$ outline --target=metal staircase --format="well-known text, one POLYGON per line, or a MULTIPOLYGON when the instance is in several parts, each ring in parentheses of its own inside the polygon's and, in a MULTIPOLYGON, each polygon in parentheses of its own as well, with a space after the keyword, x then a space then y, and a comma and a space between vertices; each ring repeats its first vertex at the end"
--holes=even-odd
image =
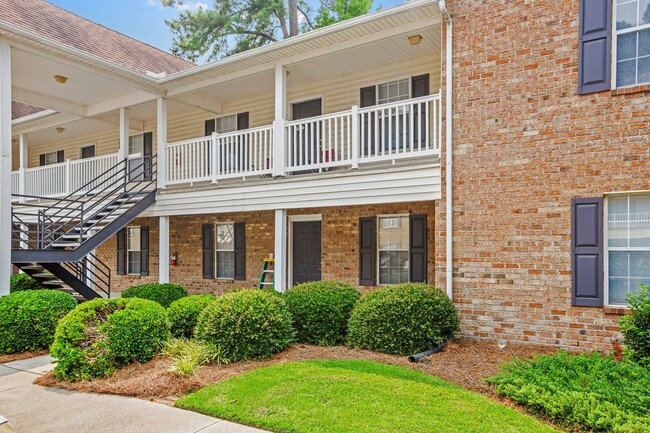
POLYGON ((43 197, 15 195, 21 203, 12 206, 12 264, 34 278, 44 287, 69 292, 79 300, 110 296, 111 269, 92 252, 155 202, 157 162, 154 157, 142 160, 124 159, 64 198, 54 199, 43 197))

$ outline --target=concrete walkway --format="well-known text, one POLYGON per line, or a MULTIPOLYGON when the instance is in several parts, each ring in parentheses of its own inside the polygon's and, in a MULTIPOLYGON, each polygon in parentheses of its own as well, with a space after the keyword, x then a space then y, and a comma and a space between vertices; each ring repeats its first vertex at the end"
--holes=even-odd
POLYGON ((140 433, 263 433, 263 431, 176 408, 137 399, 117 396, 81 393, 33 385, 35 378, 54 368, 48 355, 27 360, 17 361, 0 365, 0 415, 9 419, 17 433, 62 433, 66 432, 83 433, 117 432, 140 433))

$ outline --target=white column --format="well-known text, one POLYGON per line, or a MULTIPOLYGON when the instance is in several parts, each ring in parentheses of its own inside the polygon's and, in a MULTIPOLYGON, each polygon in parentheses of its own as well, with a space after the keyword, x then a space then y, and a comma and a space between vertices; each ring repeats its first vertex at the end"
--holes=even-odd
POLYGON ((0 207, 0 296, 9 295, 10 276, 12 271, 11 254, 11 231, 12 227, 11 220, 12 216, 11 197, 12 136, 11 131, 11 58, 10 47, 7 41, 0 37, 0 203, 3 203, 0 207))
POLYGON ((169 216, 161 216, 159 219, 159 283, 169 283, 169 259, 170 255, 169 240, 169 216))
POLYGON ((120 145, 118 155, 118 160, 122 160, 128 156, 130 127, 129 122, 129 109, 124 107, 120 109, 119 117, 120 123, 120 145))
POLYGON ((275 261, 274 287, 278 292, 286 292, 287 254, 287 211, 284 209, 275 210, 275 261))
POLYGON ((275 109, 273 155, 273 175, 277 177, 286 175, 286 145, 285 132, 286 110, 286 83, 287 73, 286 68, 282 65, 276 65, 275 74, 275 109))
MULTIPOLYGON (((18 193, 22 195, 26 194, 26 170, 28 167, 28 149, 27 138, 26 134, 19 134, 19 180, 18 193)), ((20 202, 24 202, 24 198, 20 198, 20 202)))
POLYGON ((167 169, 165 148, 167 143, 167 99, 160 97, 157 100, 157 176, 157 188, 165 188, 166 182, 166 171, 167 169))

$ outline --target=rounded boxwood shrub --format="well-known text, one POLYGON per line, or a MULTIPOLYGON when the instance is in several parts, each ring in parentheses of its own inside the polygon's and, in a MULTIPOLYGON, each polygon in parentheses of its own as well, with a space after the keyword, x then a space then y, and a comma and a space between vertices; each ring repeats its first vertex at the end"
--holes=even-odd
POLYGON ((297 342, 327 346, 344 344, 346 340, 348 321, 352 310, 360 295, 357 289, 350 285, 338 282, 312 282, 295 286, 287 291, 285 297, 286 302, 293 319, 293 324, 296 331, 296 338, 297 342))
POLYGON ((162 284, 146 284, 129 288, 122 293, 121 298, 138 298, 151 300, 157 302, 165 308, 169 307, 171 303, 181 298, 188 296, 187 290, 180 285, 168 283, 162 284))
POLYGON ((220 349, 225 357, 231 361, 266 358, 289 347, 294 335, 291 316, 285 302, 282 297, 257 289, 246 289, 227 293, 207 305, 199 317, 195 331, 196 338, 214 345, 220 349))
POLYGON ((650 286, 642 286, 639 294, 633 294, 627 295, 631 310, 631 314, 624 316, 620 323, 626 346, 626 355, 632 360, 643 365, 650 367, 650 286))
POLYGON ((459 321, 454 307, 451 301, 440 289, 424 284, 407 283, 383 288, 366 294, 355 305, 349 323, 348 345, 390 354, 405 355, 417 353, 430 349, 444 341, 452 338, 459 329, 459 321))
POLYGON ((37 281, 30 276, 26 274, 22 273, 23 274, 17 274, 11 275, 10 280, 10 293, 21 291, 32 290, 39 290, 43 288, 37 281))
POLYGON ((0 298, 0 354, 7 354, 46 349, 52 343, 58 321, 70 311, 76 307, 77 303, 70 294, 52 290, 31 290, 16 292, 0 298))
POLYGON ((169 307, 167 311, 171 326, 172 336, 180 338, 192 338, 197 322, 198 316, 209 303, 216 299, 216 296, 206 294, 184 297, 173 302, 169 307))
POLYGON ((95 378, 109 375, 122 366, 135 361, 146 362, 159 352, 170 337, 169 324, 165 309, 153 301, 135 298, 127 299, 97 299, 83 303, 72 311, 59 322, 51 349, 51 353, 58 361, 53 373, 56 378, 72 381, 95 378))

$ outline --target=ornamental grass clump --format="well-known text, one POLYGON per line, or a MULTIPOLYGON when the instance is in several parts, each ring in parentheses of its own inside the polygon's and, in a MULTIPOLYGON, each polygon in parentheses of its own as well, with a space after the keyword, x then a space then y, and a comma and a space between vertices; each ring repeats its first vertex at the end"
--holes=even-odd
POLYGON ((76 307, 77 301, 69 294, 53 290, 27 290, 15 292, 0 298, 0 355, 34 351, 48 348, 53 341, 57 324, 61 318, 76 307))
POLYGON ((344 344, 347 336, 348 322, 352 310, 360 295, 357 289, 347 284, 338 282, 312 282, 295 286, 287 291, 285 297, 286 302, 293 319, 297 342, 325 346, 331 346, 344 344))
POLYGON ((53 373, 56 378, 69 381, 83 380, 108 376, 121 367, 133 362, 145 362, 153 358, 164 346, 170 336, 170 327, 165 310, 158 303, 143 299, 132 298, 128 299, 97 299, 81 304, 59 322, 51 349, 51 354, 58 362, 53 373))
POLYGON ((207 305, 199 317, 195 331, 196 338, 222 349, 224 357, 233 362, 242 360, 266 358, 289 347, 294 338, 294 330, 292 326, 292 318, 283 297, 279 296, 257 289, 247 289, 226 293, 207 305))
POLYGON ((381 288, 363 295, 355 305, 349 321, 348 345, 389 354, 408 355, 428 350, 443 342, 452 338, 459 329, 459 320, 455 309, 450 299, 440 289, 424 284, 408 283, 381 288))
POLYGON ((170 283, 165 283, 163 284, 148 284, 131 287, 124 291, 121 295, 122 298, 138 298, 152 300, 167 308, 175 301, 189 295, 186 289, 179 285, 170 283))

